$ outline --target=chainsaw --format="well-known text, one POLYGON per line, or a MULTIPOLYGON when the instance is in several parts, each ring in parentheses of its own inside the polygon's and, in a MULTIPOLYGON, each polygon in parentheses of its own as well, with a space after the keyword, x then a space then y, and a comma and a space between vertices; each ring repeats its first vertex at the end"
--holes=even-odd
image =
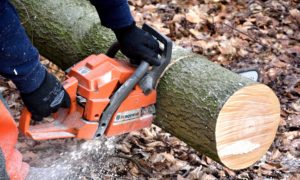
POLYGON ((72 67, 67 72, 67 79, 62 83, 71 100, 71 104, 69 109, 62 108, 52 115, 54 120, 50 122, 35 125, 31 125, 31 114, 26 107, 22 110, 19 125, 20 131, 26 136, 28 136, 35 140, 44 140, 62 138, 68 138, 91 139, 102 136, 114 136, 119 135, 147 127, 151 125, 155 115, 155 106, 157 93, 155 88, 158 80, 169 63, 170 63, 172 51, 172 41, 149 26, 144 24, 142 29, 150 34, 160 42, 160 55, 161 66, 150 67, 146 61, 142 61, 137 68, 124 61, 117 60, 115 56, 120 49, 120 45, 116 42, 111 45, 106 54, 94 55, 89 56, 72 67))

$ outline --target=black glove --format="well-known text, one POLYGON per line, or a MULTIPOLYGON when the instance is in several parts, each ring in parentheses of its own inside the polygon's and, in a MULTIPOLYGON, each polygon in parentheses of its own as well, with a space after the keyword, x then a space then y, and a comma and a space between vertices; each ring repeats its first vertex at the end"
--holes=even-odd
POLYGON ((141 60, 143 60, 147 62, 151 65, 156 65, 156 66, 160 65, 160 62, 158 58, 159 50, 159 43, 147 32, 139 28, 134 23, 129 26, 119 29, 113 29, 113 30, 120 45, 121 52, 130 59, 131 63, 135 64, 139 64, 141 60))
POLYGON ((62 107, 67 108, 70 106, 70 98, 68 94, 66 92, 61 84, 54 75, 51 74, 47 72, 46 73, 44 80, 39 88, 32 92, 28 94, 21 94, 21 97, 24 103, 27 108, 32 114, 32 119, 36 121, 40 121, 45 117, 49 116, 50 114, 55 112, 60 108, 62 107))

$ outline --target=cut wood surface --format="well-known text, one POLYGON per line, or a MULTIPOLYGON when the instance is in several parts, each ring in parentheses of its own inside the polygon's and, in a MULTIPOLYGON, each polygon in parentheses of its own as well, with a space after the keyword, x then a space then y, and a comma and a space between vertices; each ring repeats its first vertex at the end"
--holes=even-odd
MULTIPOLYGON (((204 57, 193 53, 180 47, 174 46, 172 62, 159 82, 158 89, 157 116, 155 123, 192 147, 231 169, 240 169, 248 167, 259 159, 266 152, 273 140, 279 123, 280 113, 279 102, 272 90, 265 85, 253 82, 238 75, 209 61, 204 57)), ((93 53, 104 52, 114 39, 113 34, 108 30, 100 26, 98 17, 94 9, 87 1, 73 0, 56 0, 52 1, 30 0, 21 1, 13 0, 29 35, 34 43, 43 55, 64 69, 79 61, 83 58, 93 53)))
POLYGON ((277 130, 280 119, 280 109, 278 100, 274 93, 267 86, 260 84, 255 84, 253 85, 247 86, 237 91, 230 97, 222 108, 217 119, 215 135, 216 137, 216 143, 218 155, 221 161, 229 167, 233 169, 239 169, 247 167, 256 162, 255 159, 259 159, 268 149, 273 141, 277 130))

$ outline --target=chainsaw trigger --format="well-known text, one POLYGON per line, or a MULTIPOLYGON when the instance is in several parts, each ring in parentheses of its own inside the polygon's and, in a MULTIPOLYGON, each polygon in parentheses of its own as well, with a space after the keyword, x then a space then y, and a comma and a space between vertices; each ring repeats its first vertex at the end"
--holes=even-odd
POLYGON ((86 103, 87 103, 87 99, 81 96, 78 95, 77 94, 76 99, 77 102, 80 106, 85 107, 86 103))

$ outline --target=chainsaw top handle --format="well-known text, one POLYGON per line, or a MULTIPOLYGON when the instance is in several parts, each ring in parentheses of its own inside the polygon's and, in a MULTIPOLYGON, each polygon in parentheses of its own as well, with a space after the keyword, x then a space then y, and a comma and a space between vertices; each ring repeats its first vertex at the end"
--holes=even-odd
MULTIPOLYGON (((136 70, 120 87, 113 95, 110 100, 110 103, 103 113, 100 119, 99 125, 95 136, 97 137, 102 136, 105 132, 108 126, 110 121, 117 110, 121 104, 126 98, 132 90, 136 84, 140 83, 139 84, 145 94, 150 93, 154 88, 158 79, 165 69, 169 63, 171 58, 172 48, 172 41, 149 26, 144 23, 142 29, 150 34, 160 42, 164 45, 160 55, 161 65, 154 67, 148 72, 149 67, 149 63, 145 61, 141 61, 140 65, 138 66, 136 70)), ((120 45, 116 42, 110 47, 106 54, 108 56, 113 58, 120 49, 120 45)))
MULTIPOLYGON (((157 40, 164 45, 162 46, 164 47, 160 47, 160 59, 161 63, 160 66, 155 66, 139 81, 139 85, 140 85, 144 93, 147 94, 151 92, 151 90, 155 88, 158 80, 171 60, 172 50, 172 41, 167 37, 146 24, 144 24, 142 28, 143 30, 147 32, 151 35, 157 40)), ((111 45, 106 54, 108 56, 112 58, 114 58, 117 53, 120 49, 120 45, 117 41, 111 45)))

